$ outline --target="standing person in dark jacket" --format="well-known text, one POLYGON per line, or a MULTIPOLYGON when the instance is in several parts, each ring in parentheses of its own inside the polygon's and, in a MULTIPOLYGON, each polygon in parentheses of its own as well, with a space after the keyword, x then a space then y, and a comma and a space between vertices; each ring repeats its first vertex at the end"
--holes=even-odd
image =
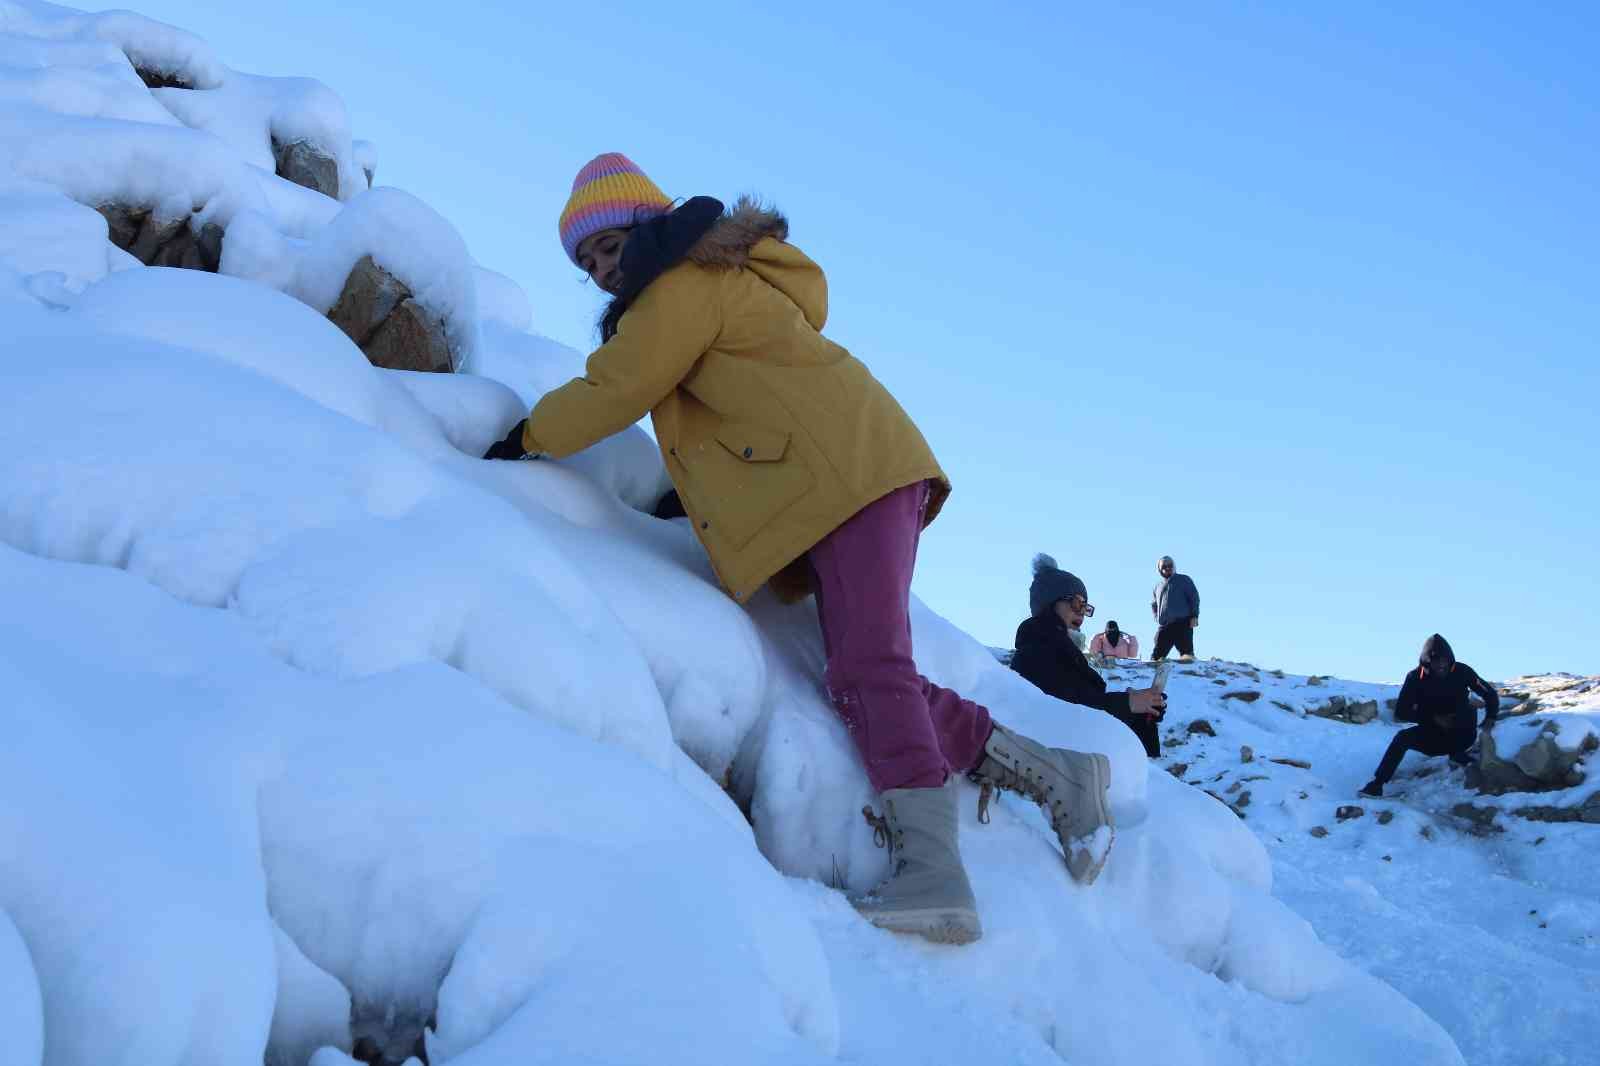
POLYGON ((1417 751, 1428 756, 1448 755, 1458 765, 1469 763, 1468 750, 1474 742, 1477 722, 1468 692, 1476 692, 1486 703, 1482 730, 1491 731, 1499 710, 1499 694, 1468 665, 1457 662, 1452 649, 1443 636, 1434 633, 1424 644, 1418 666, 1405 676, 1394 715, 1397 720, 1418 723, 1395 735, 1380 763, 1373 780, 1360 790, 1363 795, 1378 797, 1408 751, 1417 751))
POLYGON ((1175 645, 1181 656, 1194 657, 1193 630, 1199 623, 1200 598, 1195 584, 1187 575, 1176 573, 1174 560, 1169 556, 1163 556, 1158 562, 1158 571, 1162 579, 1153 591, 1151 608, 1158 627, 1151 659, 1158 661, 1165 659, 1175 645))
POLYGON ((1053 558, 1041 553, 1033 559, 1034 575, 1029 594, 1031 615, 1018 626, 1011 668, 1046 693, 1061 700, 1106 711, 1128 726, 1137 735, 1151 758, 1160 755, 1158 724, 1166 710, 1165 694, 1154 689, 1108 692, 1105 680, 1091 666, 1069 633, 1093 614, 1094 608, 1087 602, 1086 587, 1078 577, 1058 568, 1053 558))

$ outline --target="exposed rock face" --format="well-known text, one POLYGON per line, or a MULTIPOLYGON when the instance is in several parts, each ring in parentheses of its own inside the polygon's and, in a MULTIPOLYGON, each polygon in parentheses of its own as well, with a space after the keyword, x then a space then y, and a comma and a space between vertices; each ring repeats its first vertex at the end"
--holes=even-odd
POLYGON ((1534 739, 1513 753, 1500 753, 1494 732, 1488 733, 1482 738, 1480 762, 1469 777, 1468 784, 1482 792, 1496 794, 1512 791, 1545 791, 1568 788, 1584 783, 1585 773, 1580 762, 1600 745, 1591 734, 1573 750, 1563 750, 1558 741, 1559 725, 1551 721, 1543 727, 1534 739))
POLYGON ((339 192, 339 177, 337 159, 309 141, 299 140, 285 144, 274 139, 272 145, 277 174, 287 180, 337 199, 339 192))
POLYGON ((374 365, 392 369, 439 372, 452 372, 457 362, 447 340, 443 321, 413 299, 410 289, 367 255, 355 264, 334 307, 328 313, 328 317, 359 346, 374 365))
POLYGON ((377 265, 370 256, 364 256, 353 268, 337 301, 327 317, 363 349, 372 335, 402 301, 410 296, 409 290, 390 273, 377 265))
POLYGON ((176 72, 164 71, 135 66, 135 71, 146 86, 151 89, 164 88, 173 88, 191 90, 195 88, 194 84, 182 75, 176 72))
POLYGON ((1600 824, 1600 790, 1596 790, 1580 805, 1566 807, 1540 806, 1533 806, 1514 808, 1507 812, 1522 818, 1535 821, 1556 822, 1581 822, 1589 824, 1600 824))
POLYGON ((170 219, 159 218, 149 208, 117 203, 98 205, 97 210, 107 221, 109 239, 118 247, 128 252, 146 265, 177 267, 215 272, 221 259, 223 232, 215 223, 206 223, 197 234, 191 227, 189 217, 170 219))
POLYGON ((1375 720, 1378 715, 1378 705, 1376 700, 1367 700, 1346 704, 1346 719, 1355 724, 1363 724, 1375 720))
POLYGON ((1308 714, 1352 724, 1363 724, 1376 720, 1378 713, 1377 700, 1351 702, 1341 695, 1333 695, 1324 703, 1305 708, 1308 714))
POLYGON ((1214 737, 1216 736, 1214 727, 1205 719, 1197 719, 1190 722, 1187 728, 1187 732, 1192 735, 1196 734, 1214 737))
POLYGON ((1466 802, 1454 804, 1451 810, 1452 814, 1468 822, 1468 830, 1476 835, 1486 835, 1492 832, 1500 832, 1504 830, 1495 823, 1500 811, 1491 807, 1482 807, 1466 802))
POLYGON ((363 350, 374 365, 396 369, 450 373, 454 369, 451 355, 444 336, 443 323, 431 315, 416 301, 407 299, 386 319, 363 350))

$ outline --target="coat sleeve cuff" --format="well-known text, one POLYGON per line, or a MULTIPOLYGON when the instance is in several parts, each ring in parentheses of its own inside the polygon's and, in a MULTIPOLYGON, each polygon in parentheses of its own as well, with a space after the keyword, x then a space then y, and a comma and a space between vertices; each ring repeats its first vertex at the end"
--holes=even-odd
POLYGON ((525 455, 543 458, 546 452, 532 433, 532 419, 531 417, 524 422, 522 437, 522 443, 525 455))

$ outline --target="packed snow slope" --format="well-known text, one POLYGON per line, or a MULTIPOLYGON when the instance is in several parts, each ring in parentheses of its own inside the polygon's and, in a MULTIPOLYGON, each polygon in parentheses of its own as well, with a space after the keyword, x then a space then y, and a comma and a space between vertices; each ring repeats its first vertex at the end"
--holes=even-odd
MULTIPOLYGON (((1312 923, 1325 944, 1404 993, 1448 1031, 1469 1063, 1575 1066, 1600 1062, 1600 825, 1561 819, 1600 802, 1600 778, 1593 753, 1577 764, 1588 776, 1579 786, 1534 793, 1480 794, 1448 760, 1410 754, 1380 800, 1359 796, 1395 731, 1391 704, 1399 687, 1293 676, 1235 663, 1208 661, 1178 667, 1169 686, 1173 705, 1163 726, 1163 768, 1229 806, 1265 845, 1272 860, 1275 894, 1312 923), (1320 715, 1365 703, 1376 703, 1377 717, 1362 726, 1320 715)), ((1502 682, 1502 717, 1493 734, 1501 753, 1515 752, 1541 733, 1554 734, 1567 749, 1583 750, 1600 730, 1600 679, 1553 675, 1502 682)), ((1113 687, 1149 683, 1149 664, 1114 664, 1104 672, 1113 687)), ((1455 647, 1470 662, 1471 636, 1463 633, 1455 647)), ((1397 649, 1397 674, 1405 667, 1408 649, 1397 649)))
POLYGON ((381 187, 332 199, 277 178, 266 145, 290 135, 317 138, 343 169, 369 160, 329 89, 234 73, 197 38, 128 13, 89 15, 27 0, 0 0, 0 389, 0 692, 0 1023, 3 1066, 337 1064, 361 1033, 403 1050, 423 1038, 433 1063, 1008 1062, 1231 1064, 1463 1061, 1438 1005, 1360 951, 1316 905, 1325 893, 1283 864, 1229 807, 1148 765, 1132 736, 1107 716, 1045 698, 924 604, 913 605, 918 659, 930 677, 989 705, 997 718, 1051 743, 1109 753, 1120 838, 1096 885, 1074 886, 1037 810, 1006 798, 982 827, 964 784, 962 846, 982 908, 986 937, 969 948, 932 947, 865 926, 840 891, 871 886, 887 869, 860 812, 874 797, 819 683, 823 653, 812 604, 736 606, 718 590, 689 528, 646 514, 666 482, 652 442, 635 428, 565 462, 493 463, 476 458, 545 390, 579 369, 580 355, 529 332, 526 296, 471 261, 454 229, 410 195, 381 187), (376 369, 323 314, 349 264, 365 254, 394 270, 451 325, 470 372, 429 376, 376 369), (220 273, 141 266, 112 245, 98 206, 115 200, 226 229, 220 273), (1331 947, 1285 899, 1330 928, 1331 947))

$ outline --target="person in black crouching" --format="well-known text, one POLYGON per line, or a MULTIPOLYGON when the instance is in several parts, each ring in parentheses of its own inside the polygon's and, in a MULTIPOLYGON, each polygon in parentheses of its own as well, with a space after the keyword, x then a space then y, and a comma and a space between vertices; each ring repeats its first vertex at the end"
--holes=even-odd
POLYGON ((1034 557, 1030 600, 1031 616, 1018 626, 1011 668, 1046 693, 1061 700, 1104 710, 1128 726, 1139 738, 1150 758, 1160 755, 1158 724, 1166 711, 1165 694, 1153 688, 1108 693, 1105 680, 1090 665, 1069 631, 1080 628, 1095 610, 1088 602, 1086 585, 1074 575, 1059 568, 1052 557, 1042 554, 1034 557))
POLYGON ((1362 795, 1382 797, 1384 784, 1391 780, 1408 750, 1431 756, 1448 755, 1453 763, 1464 766, 1470 762, 1468 752, 1476 737, 1477 718, 1468 693, 1476 692, 1486 703, 1482 731, 1491 732, 1498 714, 1499 694, 1468 665, 1456 661, 1451 645, 1440 635, 1434 633, 1424 644, 1417 667, 1406 675, 1396 704, 1395 719, 1417 724, 1396 734, 1379 764, 1373 780, 1360 790, 1362 795))

